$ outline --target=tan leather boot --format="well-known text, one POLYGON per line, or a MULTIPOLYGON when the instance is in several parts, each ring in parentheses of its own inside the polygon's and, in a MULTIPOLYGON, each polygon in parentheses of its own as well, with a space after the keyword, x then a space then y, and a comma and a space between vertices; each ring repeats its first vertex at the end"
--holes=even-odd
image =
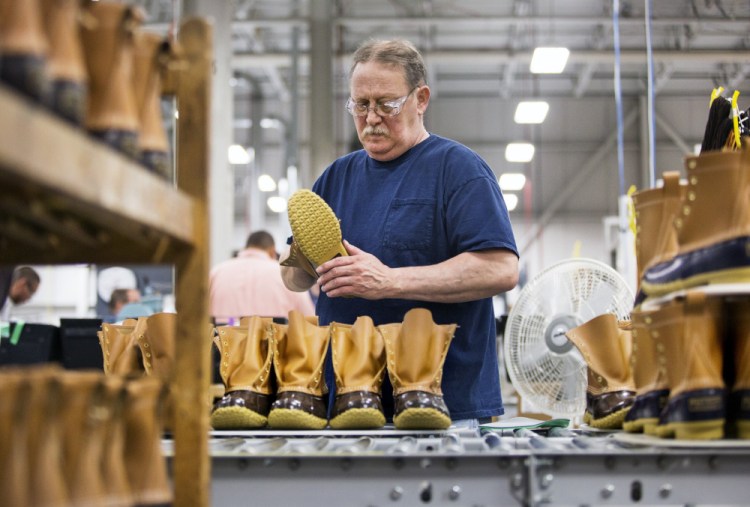
POLYGON ((666 403, 669 393, 666 368, 667 368, 664 346, 660 338, 660 326, 654 322, 654 311, 633 310, 631 313, 632 335, 633 344, 630 365, 636 390, 636 397, 623 422, 623 430, 630 432, 643 432, 649 434, 655 434, 655 430, 660 414, 666 403))
POLYGON ((324 377, 325 358, 330 339, 329 326, 317 326, 317 318, 313 317, 311 323, 300 312, 292 311, 288 317, 288 326, 278 324, 274 324, 272 333, 273 361, 277 384, 277 398, 272 405, 268 418, 269 427, 285 429, 324 429, 327 424, 327 410, 324 396, 328 391, 324 377))
POLYGON ((727 326, 730 331, 726 334, 730 339, 726 342, 726 346, 725 357, 733 359, 724 365, 725 371, 732 365, 731 373, 728 380, 732 386, 729 398, 727 416, 732 437, 744 439, 750 439, 750 298, 746 296, 728 298, 726 303, 728 322, 727 326))
POLYGON ((162 83, 173 53, 169 41, 163 36, 153 33, 138 31, 135 35, 133 85, 139 122, 139 144, 141 163, 148 169, 165 178, 171 177, 171 169, 169 155, 169 143, 161 109, 162 83))
POLYGON ((62 451, 63 435, 61 422, 62 416, 61 383, 59 377, 65 374, 61 368, 49 364, 29 368, 24 372, 30 384, 28 399, 29 409, 27 422, 28 432, 27 450, 28 462, 27 478, 29 489, 29 505, 34 506, 61 507, 70 505, 65 477, 63 473, 63 455, 62 451))
POLYGON ((126 319, 120 324, 103 323, 101 332, 97 333, 103 354, 103 368, 105 373, 122 375, 141 374, 145 372, 140 356, 140 351, 135 335, 137 319, 126 319))
POLYGON ((48 80, 46 64, 48 47, 42 27, 40 6, 38 0, 0 0, 0 80, 34 100, 41 101, 45 100, 48 90, 48 80))
POLYGON ((686 170, 688 177, 688 186, 681 210, 674 222, 678 233, 679 252, 670 260, 658 263, 647 269, 642 282, 643 289, 650 296, 658 296, 679 290, 707 284, 733 284, 750 282, 750 200, 746 197, 750 191, 750 150, 744 149, 737 151, 709 152, 699 156, 686 158, 686 170))
POLYGON ((132 87, 133 69, 134 34, 144 18, 143 11, 123 3, 103 0, 86 4, 86 12, 93 21, 82 28, 81 34, 89 82, 89 89, 85 121, 85 126, 91 134, 132 159, 139 161, 138 142, 139 124, 134 91, 132 87))
POLYGON ((380 391, 386 368, 386 356, 383 338, 377 331, 370 316, 358 317, 353 326, 336 323, 331 324, 332 360, 336 384, 336 396, 331 415, 330 426, 335 429, 355 429, 381 428, 385 423, 380 391))
POLYGON ((239 326, 219 326, 213 340, 221 355, 220 374, 225 387, 225 394, 215 405, 211 414, 211 424, 214 429, 243 429, 260 428, 267 424, 273 394, 272 375, 272 349, 270 338, 273 332, 273 319, 254 316, 242 318, 239 326))
POLYGON ((125 454, 125 422, 123 418, 127 393, 125 377, 117 375, 105 375, 102 381, 104 406, 107 411, 101 411, 104 425, 103 436, 105 444, 102 453, 101 469, 105 491, 105 505, 113 507, 127 507, 132 506, 134 501, 129 484, 124 460, 125 454))
POLYGON ((125 430, 125 464, 131 492, 137 506, 159 506, 172 503, 173 497, 168 478, 166 461, 161 448, 161 438, 163 426, 163 411, 161 407, 166 393, 163 381, 156 376, 130 377, 126 385, 126 397, 124 414, 125 430))
POLYGON ((721 300, 696 291, 687 293, 686 297, 674 300, 661 307, 653 317, 662 326, 661 339, 664 343, 670 394, 655 433, 661 437, 684 439, 718 439, 724 436, 725 410, 725 384, 723 380, 723 341, 724 325, 721 300))
POLYGON ((631 332, 627 329, 630 322, 618 322, 615 314, 607 313, 598 316, 581 325, 566 332, 566 336, 582 354, 587 365, 586 410, 584 416, 584 422, 595 428, 606 429, 621 428, 625 417, 635 398, 635 387, 630 364, 632 345, 631 332))
POLYGON ((396 323, 381 325, 377 328, 383 337, 386 349, 388 374, 393 387, 394 407, 394 425, 400 429, 444 429, 449 427, 451 423, 450 413, 444 401, 441 386, 443 364, 456 329, 456 324, 441 325, 435 324, 430 311, 422 308, 416 308, 407 312, 402 323, 396 323))
POLYGON ((154 375, 164 380, 168 380, 172 378, 175 352, 175 337, 177 321, 177 313, 165 313, 155 314, 137 319, 135 331, 135 338, 141 353, 144 368, 146 375, 154 375))
POLYGON ((47 72, 50 83, 49 105, 60 116, 76 125, 81 125, 84 119, 88 81, 80 35, 81 0, 40 0, 44 30, 49 46, 47 62, 47 72))
POLYGON ((23 507, 28 505, 27 450, 26 446, 27 436, 27 418, 28 404, 26 399, 29 388, 29 384, 21 368, 0 369, 0 505, 16 507, 23 507))
POLYGON ((103 505, 106 498, 106 492, 101 471, 103 445, 103 431, 104 427, 102 415, 107 410, 102 395, 102 385, 103 373, 96 371, 70 370, 58 376, 61 384, 63 460, 64 466, 63 470, 68 488, 69 498, 72 505, 91 506, 103 505))
POLYGON ((663 172, 663 186, 638 192, 632 196, 635 213, 636 231, 635 241, 636 251, 638 292, 634 306, 638 307, 646 297, 641 289, 640 283, 646 270, 654 265, 672 258, 676 255, 679 247, 677 240, 677 231, 674 226, 674 219, 681 209, 682 201, 686 192, 686 186, 680 183, 680 173, 676 171, 663 172))

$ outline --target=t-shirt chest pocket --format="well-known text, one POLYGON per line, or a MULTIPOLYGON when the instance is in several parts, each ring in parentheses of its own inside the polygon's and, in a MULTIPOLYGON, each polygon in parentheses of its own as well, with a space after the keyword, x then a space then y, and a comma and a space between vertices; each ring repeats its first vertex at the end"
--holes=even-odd
POLYGON ((394 199, 391 203, 386 218, 383 243, 385 247, 400 250, 409 250, 422 249, 429 246, 433 232, 435 199, 394 199))

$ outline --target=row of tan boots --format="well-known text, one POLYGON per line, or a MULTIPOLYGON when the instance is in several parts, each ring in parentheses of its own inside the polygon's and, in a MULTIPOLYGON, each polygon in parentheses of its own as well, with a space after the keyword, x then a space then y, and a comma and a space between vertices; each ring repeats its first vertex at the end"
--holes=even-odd
POLYGON ((83 125, 90 134, 163 177, 170 177, 169 144, 160 104, 163 89, 170 69, 179 65, 179 52, 175 44, 163 36, 141 30, 141 24, 145 16, 141 9, 113 0, 0 0, 0 80, 29 97, 48 106, 61 117, 76 125, 83 125))
POLYGON ((639 290, 629 321, 618 323, 614 315, 600 316, 565 333, 581 352, 588 366, 587 406, 584 421, 598 428, 616 428, 668 438, 691 439, 750 438, 750 290, 750 192, 750 150, 744 149, 710 152, 686 159, 687 183, 682 183, 678 172, 663 173, 663 186, 633 194, 636 228, 636 256, 638 268, 639 290))
POLYGON ((375 326, 370 317, 360 317, 351 325, 336 323, 320 327, 316 317, 307 317, 295 311, 289 313, 288 324, 274 323, 272 319, 254 316, 242 319, 239 326, 217 326, 214 341, 221 354, 220 373, 225 386, 225 396, 214 405, 210 423, 216 429, 246 429, 268 427, 280 429, 371 429, 383 427, 386 421, 381 400, 381 387, 386 370, 394 389, 394 426, 401 429, 445 429, 451 425, 450 413, 443 399, 441 387, 442 367, 457 325, 436 325, 429 310, 417 308, 408 312, 402 322, 375 326), (325 380, 325 359, 330 346, 337 394, 329 413, 326 401, 328 390, 325 380))
POLYGON ((157 377, 106 375, 102 371, 66 370, 50 365, 24 367, 8 367, 0 370, 0 505, 7 507, 83 507, 114 506, 118 507, 171 505, 173 496, 161 447, 163 401, 165 396, 165 383, 157 377))

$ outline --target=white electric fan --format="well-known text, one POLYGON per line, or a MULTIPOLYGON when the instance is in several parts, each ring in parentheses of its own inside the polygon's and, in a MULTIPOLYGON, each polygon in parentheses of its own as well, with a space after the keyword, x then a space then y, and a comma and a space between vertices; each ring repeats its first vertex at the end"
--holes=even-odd
POLYGON ((583 414, 586 404, 587 366, 577 349, 564 335, 567 331, 605 313, 614 313, 620 321, 628 319, 634 300, 632 291, 619 273, 604 263, 592 259, 578 258, 559 262, 544 270, 523 287, 508 316, 504 337, 504 355, 507 372, 524 405, 524 410, 538 412, 555 417, 575 419, 583 414))

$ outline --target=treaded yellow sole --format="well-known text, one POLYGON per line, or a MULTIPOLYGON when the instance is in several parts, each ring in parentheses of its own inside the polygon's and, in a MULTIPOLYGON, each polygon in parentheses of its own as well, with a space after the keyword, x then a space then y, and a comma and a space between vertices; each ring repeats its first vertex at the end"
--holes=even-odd
POLYGON ((328 423, 327 419, 320 418, 301 410, 287 409, 282 409, 272 409, 268 417, 268 425, 273 428, 280 429, 310 429, 315 430, 320 429, 324 429, 328 423))
POLYGON ((632 421, 623 421, 623 427, 624 431, 631 433, 646 433, 648 427, 654 428, 658 423, 658 418, 642 418, 632 421))
POLYGON ((663 284, 654 284, 644 281, 641 284, 644 291, 649 297, 657 297, 664 296, 670 293, 705 285, 732 284, 746 283, 750 282, 750 268, 745 267, 707 273, 696 275, 692 277, 663 284))
POLYGON ((716 420, 685 422, 675 422, 657 426, 655 432, 657 437, 666 438, 674 438, 682 440, 705 440, 722 439, 724 436, 724 419, 716 419, 716 420))
POLYGON ((382 412, 376 409, 370 408, 355 408, 346 411, 331 419, 329 423, 331 428, 336 429, 376 429, 385 426, 385 418, 382 412))
POLYGON ((260 428, 265 426, 267 422, 267 418, 249 409, 240 407, 223 407, 215 410, 211 413, 210 422, 211 426, 216 430, 233 429, 237 429, 260 428))
POLYGON ((310 190, 303 189, 296 191, 288 200, 288 214, 290 224, 295 241, 306 258, 317 267, 327 261, 339 256, 346 256, 347 253, 342 243, 342 235, 339 222, 334 212, 322 198, 310 190))
POLYGON ((625 418, 631 407, 627 407, 602 418, 596 419, 592 417, 590 418, 589 425, 594 428, 601 429, 621 429, 625 418))
POLYGON ((397 429, 421 429, 425 430, 432 429, 447 429, 451 424, 451 419, 440 411, 430 408, 411 408, 405 410, 394 418, 394 424, 397 429))

